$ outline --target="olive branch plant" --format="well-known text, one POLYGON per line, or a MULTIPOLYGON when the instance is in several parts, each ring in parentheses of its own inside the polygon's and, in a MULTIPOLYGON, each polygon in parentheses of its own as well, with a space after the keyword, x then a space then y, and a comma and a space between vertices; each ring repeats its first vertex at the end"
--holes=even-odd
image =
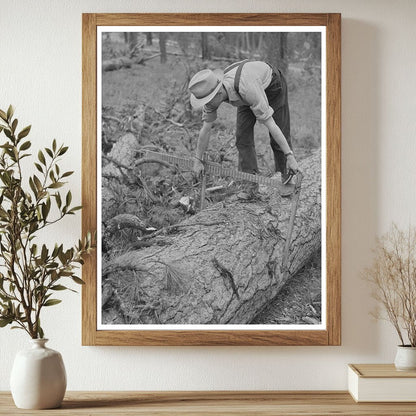
POLYGON ((34 167, 37 172, 24 180, 21 160, 32 155, 28 151, 32 143, 26 139, 32 126, 25 127, 17 133, 18 119, 13 117, 14 108, 10 105, 7 111, 0 110, 0 134, 4 134, 6 140, 0 144, 0 328, 8 325, 25 330, 33 338, 44 338, 44 331, 41 326, 41 312, 43 308, 59 304, 61 300, 53 298, 54 293, 65 290, 73 290, 62 284, 62 278, 68 278, 78 284, 85 283, 76 275, 76 271, 83 263, 83 258, 94 249, 93 236, 89 233, 73 247, 65 250, 62 244, 55 244, 53 248, 38 243, 38 232, 60 221, 66 216, 75 214, 82 206, 71 206, 72 198, 71 190, 63 194, 58 190, 66 184, 65 179, 74 173, 71 171, 61 172, 58 163, 60 159, 67 151, 69 147, 58 145, 54 138, 50 148, 39 150, 34 167))
POLYGON ((416 347, 416 228, 411 226, 405 231, 400 229, 396 224, 392 224, 390 230, 378 239, 374 251, 374 258, 372 266, 367 268, 363 272, 363 277, 372 284, 374 290, 372 296, 382 306, 384 313, 379 309, 373 315, 378 319, 385 319, 393 325, 398 335, 402 346, 409 346, 416 347))

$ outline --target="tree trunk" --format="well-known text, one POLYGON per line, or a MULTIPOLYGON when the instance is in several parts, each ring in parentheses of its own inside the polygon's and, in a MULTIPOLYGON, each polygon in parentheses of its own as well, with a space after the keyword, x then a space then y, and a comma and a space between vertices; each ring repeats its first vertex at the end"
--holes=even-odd
POLYGON ((161 57, 160 59, 161 63, 166 63, 167 61, 166 44, 167 36, 165 32, 160 32, 159 35, 159 46, 161 55, 159 56, 161 57))
POLYGON ((287 54, 287 33, 269 32, 266 33, 267 53, 267 61, 271 64, 276 68, 280 69, 286 76, 288 67, 287 54))
POLYGON ((262 50, 263 46, 263 42, 264 36, 263 38, 264 33, 262 32, 261 31, 258 35, 257 52, 258 53, 262 50))
POLYGON ((138 33, 136 32, 129 32, 128 40, 129 46, 130 51, 134 50, 138 42, 138 33))
POLYGON ((241 43, 240 34, 237 34, 236 39, 235 37, 235 42, 236 54, 239 60, 242 56, 241 51, 241 43))
POLYGON ((250 53, 251 53, 251 49, 250 34, 251 33, 247 32, 245 33, 246 43, 246 47, 249 52, 250 53))
POLYGON ((208 33, 206 32, 201 32, 201 42, 202 58, 203 60, 207 60, 211 59, 210 48, 209 49, 208 33))
POLYGON ((153 42, 152 36, 152 32, 147 32, 146 35, 146 45, 148 46, 152 46, 153 42))
POLYGON ((320 248, 321 242, 320 155, 318 152, 300 163, 304 176, 288 260, 287 271, 283 270, 282 262, 292 202, 292 198, 283 198, 273 193, 267 194, 266 201, 259 200, 243 202, 238 201, 215 204, 174 227, 170 227, 145 241, 153 241, 154 245, 124 254, 103 265, 103 305, 113 304, 113 311, 110 317, 103 308, 103 323, 158 324, 248 324, 274 298, 288 279, 299 271, 320 248))

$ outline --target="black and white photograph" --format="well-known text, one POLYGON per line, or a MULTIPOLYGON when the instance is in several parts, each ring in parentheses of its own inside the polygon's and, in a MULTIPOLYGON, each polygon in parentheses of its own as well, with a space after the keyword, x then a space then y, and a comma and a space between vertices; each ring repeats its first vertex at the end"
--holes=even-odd
POLYGON ((326 98, 325 28, 321 27, 214 27, 101 27, 97 34, 97 143, 98 210, 97 329, 259 329, 286 329, 317 330, 326 328, 326 183, 326 98))

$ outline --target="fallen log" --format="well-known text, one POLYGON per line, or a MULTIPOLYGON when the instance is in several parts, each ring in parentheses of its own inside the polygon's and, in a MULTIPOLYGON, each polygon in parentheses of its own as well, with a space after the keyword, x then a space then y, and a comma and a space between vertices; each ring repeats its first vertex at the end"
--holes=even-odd
POLYGON ((103 291, 106 303, 113 306, 111 317, 103 308, 103 323, 156 324, 248 324, 276 295, 289 278, 297 273, 320 248, 321 242, 320 155, 318 151, 300 163, 304 176, 289 254, 287 271, 283 270, 282 263, 291 207, 291 198, 283 198, 275 193, 268 194, 266 200, 236 201, 215 204, 195 215, 172 229, 166 230, 165 235, 158 234, 156 238, 163 238, 165 246, 156 245, 129 252, 115 258, 103 266, 102 273, 103 291))
POLYGON ((160 53, 156 53, 151 56, 147 57, 143 56, 145 55, 140 55, 134 58, 124 57, 120 57, 107 60, 102 62, 102 71, 105 72, 117 70, 123 68, 131 68, 135 64, 143 64, 147 61, 155 58, 161 55, 160 53))
POLYGON ((115 58, 108 60, 106 60, 102 62, 102 70, 105 72, 110 71, 117 70, 121 68, 130 68, 135 62, 131 59, 127 57, 117 57, 119 58, 115 58))

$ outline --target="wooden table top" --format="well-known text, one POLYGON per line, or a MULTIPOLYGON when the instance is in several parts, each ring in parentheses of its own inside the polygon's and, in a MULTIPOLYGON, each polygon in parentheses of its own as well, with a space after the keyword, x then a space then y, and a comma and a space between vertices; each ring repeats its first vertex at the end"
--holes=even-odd
POLYGON ((247 391, 232 392, 216 391, 207 392, 67 392, 62 407, 58 409, 43 411, 17 409, 9 392, 0 392, 0 415, 37 415, 41 414, 49 416, 70 415, 110 415, 115 416, 138 415, 167 415, 171 416, 198 415, 210 416, 215 415, 263 415, 272 416, 313 415, 317 416, 332 415, 354 415, 383 416, 416 415, 416 403, 355 403, 347 392, 331 391, 310 391, 282 392, 268 391, 260 392, 247 391))

